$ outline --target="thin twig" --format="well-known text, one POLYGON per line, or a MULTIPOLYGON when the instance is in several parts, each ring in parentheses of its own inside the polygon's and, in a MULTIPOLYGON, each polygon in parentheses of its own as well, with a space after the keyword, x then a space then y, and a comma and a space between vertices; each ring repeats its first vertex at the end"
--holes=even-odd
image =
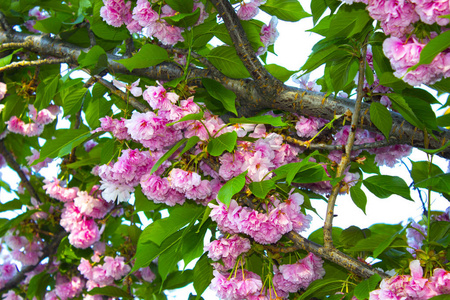
POLYGON ((20 43, 14 43, 16 42, 9 43, 5 43, 0 45, 0 51, 6 49, 14 49, 25 48, 29 46, 29 42, 27 40, 26 42, 20 43))
POLYGON ((295 245, 287 247, 277 246, 269 245, 265 245, 264 248, 274 253, 291 253, 299 250, 301 248, 297 245, 295 245))
POLYGON ((24 61, 14 62, 10 64, 0 68, 0 73, 3 72, 14 69, 32 66, 37 66, 51 64, 56 64, 67 63, 68 61, 67 59, 63 58, 56 59, 52 58, 49 58, 45 59, 41 59, 33 61, 24 61))
POLYGON ((38 202, 41 202, 40 198, 37 193, 33 186, 31 184, 27 177, 13 156, 8 150, 5 145, 3 140, 0 140, 0 153, 5 159, 8 164, 19 176, 21 180, 21 184, 25 186, 29 193, 30 193, 31 197, 35 198, 38 202))
MULTIPOLYGON (((351 127, 345 148, 345 153, 343 153, 341 160, 337 167, 336 178, 343 176, 348 166, 355 138, 361 107, 362 100, 364 96, 364 92, 363 90, 366 61, 367 43, 368 36, 367 36, 363 45, 359 63, 359 71, 357 91, 357 98, 355 102, 354 112, 352 116, 351 127)), ((341 179, 338 183, 334 185, 328 200, 327 209, 323 230, 324 238, 324 244, 325 248, 333 248, 332 231, 332 223, 334 216, 334 208, 338 194, 341 188, 343 179, 341 179)))
MULTIPOLYGON (((115 87, 112 83, 106 80, 99 76, 95 76, 96 80, 101 84, 109 89, 112 93, 116 95, 126 102, 127 100, 127 94, 123 92, 119 89, 115 87)), ((135 98, 132 96, 128 96, 128 102, 136 109, 141 112, 146 112, 150 110, 147 106, 140 102, 135 98)))
POLYGON ((4 292, 14 288, 18 285, 25 279, 27 274, 35 269, 42 261, 44 259, 51 256, 56 252, 61 241, 67 234, 63 229, 43 250, 43 255, 39 258, 39 262, 35 265, 26 266, 10 280, 0 289, 0 294, 4 292))

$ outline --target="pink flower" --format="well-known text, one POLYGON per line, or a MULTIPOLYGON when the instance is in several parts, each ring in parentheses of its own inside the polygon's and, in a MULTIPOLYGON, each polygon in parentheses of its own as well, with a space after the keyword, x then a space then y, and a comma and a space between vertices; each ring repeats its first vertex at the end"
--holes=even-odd
POLYGON ((269 25, 264 24, 261 28, 261 33, 260 31, 261 38, 261 42, 266 46, 273 45, 275 42, 279 35, 279 34, 276 28, 278 23, 278 19, 276 16, 272 16, 271 21, 270 19, 269 25))
POLYGON ((131 267, 124 262, 124 257, 118 256, 114 258, 110 257, 111 256, 107 256, 104 258, 104 262, 103 267, 106 271, 106 276, 108 276, 112 277, 116 280, 120 279, 128 273, 131 269, 131 267))
POLYGON ((76 227, 73 228, 68 237, 70 244, 77 248, 86 249, 92 245, 100 239, 100 233, 97 225, 93 219, 86 219, 78 223, 76 227))
POLYGON ((215 261, 222 259, 225 268, 229 269, 233 268, 237 258, 241 254, 249 251, 251 247, 250 241, 237 235, 234 235, 229 238, 223 238, 214 241, 204 247, 204 251, 208 251, 208 257, 215 261))
MULTIPOLYGON (((35 172, 39 172, 40 169, 48 166, 49 163, 53 161, 53 159, 51 158, 47 158, 42 162, 38 163, 35 165, 31 167, 35 172)), ((34 149, 31 149, 32 153, 32 155, 30 156, 25 157, 29 166, 30 165, 36 160, 39 159, 40 155, 40 152, 34 149)))
POLYGON ((449 1, 445 0, 411 0, 411 2, 415 4, 415 10, 420 17, 421 21, 427 24, 431 24, 436 23, 441 26, 446 26, 449 22, 449 18, 439 18, 442 16, 450 14, 450 5, 449 1))
POLYGON ((253 1, 248 3, 244 2, 242 3, 237 13, 237 16, 242 20, 249 20, 255 17, 259 12, 259 4, 255 1, 253 1))
POLYGON ((128 85, 115 79, 113 79, 113 84, 118 88, 124 88, 130 92, 134 97, 140 97, 142 94, 142 88, 139 87, 139 85, 140 79, 137 80, 130 85, 128 85))
POLYGON ((146 268, 142 268, 139 270, 141 275, 142 279, 150 283, 154 281, 156 279, 156 275, 151 271, 150 267, 144 267, 146 268))
POLYGON ((7 90, 7 85, 5 83, 1 82, 0 83, 0 100, 1 100, 5 97, 7 90))
POLYGON ((131 1, 129 1, 125 4, 124 0, 103 0, 104 6, 100 10, 100 15, 106 23, 110 25, 116 27, 120 27, 123 23, 127 24, 131 22, 132 16, 130 11, 131 7, 131 1))
POLYGON ((148 86, 146 90, 144 91, 143 95, 144 101, 145 99, 154 110, 159 109, 163 109, 167 110, 171 109, 172 105, 178 101, 179 97, 176 93, 167 92, 163 86, 159 84, 158 86, 148 86))
POLYGON ((138 21, 139 25, 143 27, 145 27, 149 26, 151 22, 155 22, 159 17, 158 13, 152 9, 151 4, 146 0, 138 0, 136 6, 133 10, 133 19, 137 21, 138 21))
POLYGON ((57 178, 54 178, 54 181, 50 181, 46 179, 44 180, 45 186, 44 184, 43 188, 49 196, 60 201, 65 202, 71 202, 76 197, 79 190, 78 187, 70 188, 61 187, 60 182, 57 178))
POLYGON ((181 170, 183 169, 174 168, 170 173, 168 180, 170 181, 171 187, 178 191, 182 193, 184 193, 189 190, 200 185, 201 183, 201 178, 199 174, 195 172, 181 170))
POLYGON ((299 120, 296 124, 295 128, 297 131, 297 135, 300 137, 310 138, 316 135, 321 128, 328 123, 327 120, 320 118, 312 117, 306 118, 302 116, 300 116, 299 120))
POLYGON ((166 178, 162 178, 158 176, 152 175, 143 175, 141 181, 142 192, 150 199, 158 203, 164 203, 167 194, 170 188, 169 182, 166 178))
POLYGON ((280 272, 285 280, 289 281, 297 285, 301 288, 307 289, 308 285, 315 280, 320 279, 325 275, 325 271, 322 266, 323 262, 320 258, 311 253, 309 253, 306 257, 294 264, 290 264, 282 265, 279 268, 280 272))

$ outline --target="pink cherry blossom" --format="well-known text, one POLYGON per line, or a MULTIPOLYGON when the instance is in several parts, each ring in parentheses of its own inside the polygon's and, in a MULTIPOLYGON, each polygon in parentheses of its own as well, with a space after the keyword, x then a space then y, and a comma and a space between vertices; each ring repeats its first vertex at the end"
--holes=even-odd
POLYGON ((0 100, 1 100, 5 97, 7 90, 7 85, 5 83, 1 82, 0 83, 0 100))
POLYGON ((113 79, 113 84, 118 88, 124 88, 130 92, 134 97, 140 97, 142 94, 142 88, 139 87, 139 85, 140 79, 137 80, 130 85, 124 83, 116 80, 117 79, 113 79))
POLYGON ((131 1, 126 2, 123 0, 103 0, 104 6, 100 10, 100 15, 106 23, 110 25, 116 27, 120 27, 123 23, 127 24, 131 22, 132 16, 130 11, 131 7, 131 1))
POLYGON ((146 0, 138 0, 136 6, 133 10, 133 19, 136 20, 141 27, 146 27, 150 25, 150 23, 156 21, 159 17, 158 13, 152 9, 151 4, 146 0))

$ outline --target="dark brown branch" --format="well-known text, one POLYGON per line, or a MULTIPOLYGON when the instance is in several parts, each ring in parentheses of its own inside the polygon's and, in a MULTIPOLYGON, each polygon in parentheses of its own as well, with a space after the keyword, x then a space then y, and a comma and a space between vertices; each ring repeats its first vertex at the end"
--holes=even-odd
POLYGON ((265 245, 264 248, 274 253, 291 253, 299 250, 300 248, 296 245, 287 247, 270 245, 265 245))
POLYGON ((12 32, 12 29, 8 23, 4 14, 0 11, 0 30, 7 32, 7 33, 12 32))
MULTIPOLYGON (((320 117, 330 120, 336 115, 343 114, 354 109, 354 100, 331 96, 327 97, 322 93, 314 92, 284 85, 270 88, 276 91, 276 95, 270 99, 262 96, 257 87, 259 85, 250 79, 232 79, 223 75, 219 76, 209 70, 194 67, 190 67, 188 79, 194 85, 201 86, 201 81, 197 78, 211 78, 217 80, 227 88, 236 93, 238 101, 237 105, 239 114, 245 116, 252 116, 264 109, 277 109, 303 115, 320 117)), ((23 48, 44 55, 56 57, 66 57, 70 59, 70 63, 77 65, 77 59, 81 52, 89 50, 46 36, 41 36, 15 32, 8 34, 0 30, 0 43, 23 43, 27 41, 29 45, 23 48)), ((116 74, 131 74, 152 79, 169 81, 183 76, 183 69, 174 63, 163 63, 156 66, 142 69, 135 69, 130 73, 125 67, 114 60, 121 60, 119 56, 108 54, 109 72, 116 74)), ((424 147, 424 133, 406 122, 399 113, 391 112, 393 123, 391 134, 397 144, 406 144, 417 147, 424 147)), ((371 122, 369 112, 369 104, 362 103, 361 108, 362 114, 359 127, 373 131, 378 131, 371 122)), ((450 140, 450 130, 442 129, 442 132, 435 133, 437 140, 430 139, 430 149, 440 148, 446 141, 450 140)), ((450 147, 437 155, 450 159, 450 147)))
MULTIPOLYGON (((357 91, 357 96, 351 122, 351 129, 345 147, 345 151, 342 155, 340 163, 338 165, 336 173, 336 178, 343 176, 350 162, 350 158, 354 142, 359 119, 359 115, 361 108, 361 104, 364 97, 363 84, 364 86, 364 78, 366 62, 367 42, 367 37, 362 48, 361 55, 359 59, 359 71, 357 91)), ((324 239, 324 246, 327 248, 333 247, 332 234, 332 223, 334 216, 334 207, 344 179, 342 179, 332 187, 331 193, 328 199, 327 210, 323 229, 324 239)))
POLYGON ((33 186, 31 184, 27 177, 13 156, 8 150, 5 145, 3 140, 0 140, 0 153, 5 159, 8 164, 19 176, 21 180, 21 184, 27 189, 31 196, 31 197, 35 198, 38 202, 41 202, 40 198, 37 193, 33 186))
POLYGON ((282 82, 275 78, 264 68, 254 51, 249 41, 237 15, 231 3, 227 0, 210 0, 216 8, 219 14, 222 18, 229 33, 237 54, 256 83, 256 88, 262 97, 268 100, 272 101, 278 92, 278 89, 283 87, 282 82))
POLYGON ((32 271, 40 264, 42 260, 52 255, 56 252, 61 241, 67 234, 63 229, 43 250, 43 255, 39 258, 39 262, 35 265, 26 266, 1 288, 0 289, 0 294, 13 288, 20 284, 26 277, 27 273, 32 271))

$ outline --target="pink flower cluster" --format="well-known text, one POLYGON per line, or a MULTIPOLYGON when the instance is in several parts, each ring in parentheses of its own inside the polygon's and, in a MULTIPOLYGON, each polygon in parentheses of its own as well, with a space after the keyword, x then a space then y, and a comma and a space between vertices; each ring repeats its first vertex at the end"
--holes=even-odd
POLYGON ((13 278, 17 273, 17 266, 14 264, 8 261, 5 261, 4 263, 0 265, 0 288, 3 288, 7 282, 13 278))
POLYGON ((306 138, 311 138, 317 134, 322 127, 326 125, 328 121, 324 119, 315 117, 308 117, 300 116, 298 121, 295 126, 296 131, 297 129, 297 134, 299 137, 306 138))
POLYGON ((380 284, 380 289, 370 292, 370 296, 369 300, 398 299, 429 299, 435 296, 443 294, 448 294, 450 291, 450 272, 444 270, 439 268, 435 269, 430 279, 423 278, 423 270, 418 259, 410 262, 411 275, 399 275, 383 280, 380 284))
POLYGON ((80 265, 79 263, 78 269, 83 276, 88 280, 86 283, 87 290, 89 291, 96 287, 101 287, 113 285, 115 280, 119 280, 130 272, 131 268, 125 261, 124 257, 118 256, 114 258, 110 256, 104 256, 104 261, 103 265, 97 264, 93 266, 87 259, 81 258, 80 265))
POLYGON ((39 263, 40 258, 43 254, 42 249, 42 244, 37 240, 29 241, 26 237, 17 235, 12 232, 4 237, 5 244, 11 249, 11 257, 15 260, 21 262, 23 266, 35 265, 39 263))
POLYGON ((100 239, 101 231, 94 219, 101 219, 105 217, 108 212, 112 209, 113 204, 107 202, 97 195, 98 186, 93 187, 90 194, 84 191, 79 191, 78 188, 64 188, 59 185, 59 182, 56 178, 55 181, 48 183, 43 187, 50 196, 65 203, 61 215, 60 225, 68 232, 70 233, 68 237, 70 243, 75 247, 84 249, 91 246, 100 239))
POLYGON ((261 35, 261 42, 262 42, 264 46, 259 48, 256 54, 259 55, 265 54, 269 46, 274 44, 279 35, 279 34, 276 28, 278 23, 278 19, 276 16, 272 16, 271 20, 268 25, 264 24, 261 28, 260 37, 261 35))
POLYGON ((252 0, 249 2, 241 2, 240 6, 237 12, 237 16, 242 20, 249 20, 255 17, 259 12, 259 6, 260 6, 266 2, 266 0, 252 0))
POLYGON ((225 271, 231 269, 235 266, 236 260, 241 254, 249 251, 251 247, 250 240, 243 238, 236 234, 235 234, 228 238, 221 238, 210 243, 204 246, 204 250, 208 252, 208 257, 215 261, 222 260, 223 265, 219 263, 214 264, 215 269, 221 271, 225 271))
POLYGON ((200 175, 197 172, 187 171, 177 168, 175 168, 170 171, 169 177, 162 178, 156 175, 146 175, 141 178, 141 182, 142 192, 150 199, 157 203, 164 203, 170 206, 184 203, 186 198, 191 199, 201 204, 205 204, 217 195, 218 190, 217 187, 218 182, 217 181, 202 180, 200 175))
POLYGON ((121 140, 130 140, 131 138, 125 126, 125 120, 127 119, 121 118, 120 120, 112 118, 108 116, 99 119, 101 123, 100 127, 92 131, 92 133, 103 131, 111 132, 111 133, 116 139, 121 140))
POLYGON ((49 14, 47 12, 43 11, 41 11, 39 7, 34 7, 33 9, 29 10, 28 15, 29 17, 33 17, 36 19, 35 20, 33 19, 26 21, 24 24, 29 31, 32 32, 36 33, 40 33, 40 31, 33 28, 36 23, 36 20, 42 20, 48 18, 49 16, 49 14))
POLYGON ((299 207, 303 202, 303 195, 294 192, 286 201, 282 202, 274 200, 272 205, 267 206, 267 213, 261 213, 246 207, 239 206, 235 200, 232 200, 228 208, 223 203, 219 203, 219 205, 209 204, 212 209, 210 215, 211 219, 217 223, 219 228, 222 232, 226 232, 232 234, 244 233, 250 236, 257 242, 261 244, 270 244, 275 243, 285 234, 293 230, 299 232, 308 229, 312 218, 311 216, 302 214, 299 207))
POLYGON ((246 299, 250 300, 254 299, 258 299, 262 289, 263 285, 260 276, 252 272, 244 270, 239 269, 231 274, 227 273, 221 273, 215 269, 213 272, 214 277, 211 282, 210 287, 217 295, 220 299, 229 300, 239 300, 246 299))
MULTIPOLYGON (((100 15, 106 23, 115 27, 119 27, 125 24, 130 33, 135 33, 143 31, 147 36, 157 38, 163 45, 173 45, 184 40, 181 34, 183 30, 182 28, 168 24, 164 18, 174 16, 177 12, 168 5, 164 5, 156 10, 154 10, 151 3, 147 0, 138 0, 136 5, 131 12, 131 2, 122 0, 103 0, 104 5, 100 11, 100 15)), ((204 4, 197 0, 194 3, 193 11, 200 8, 200 16, 197 24, 201 23, 209 16, 205 11, 204 4)))
MULTIPOLYGON (((385 165, 392 167, 403 158, 411 154, 412 147, 407 145, 394 145, 385 147, 369 149, 368 152, 375 155, 375 161, 379 167, 385 165)), ((371 143, 384 140, 384 136, 380 134, 357 128, 355 138, 354 144, 359 145, 367 143, 371 143)), ((346 124, 340 131, 335 134, 333 145, 346 145, 350 130, 350 126, 346 124)), ((330 151, 329 159, 338 163, 340 162, 342 152, 338 150, 330 151)), ((362 150, 352 151, 351 157, 354 158, 360 154, 362 150)))
POLYGON ((408 246, 407 251, 411 253, 415 258, 415 250, 417 250, 421 249, 424 240, 426 236, 426 227, 421 225, 412 220, 411 224, 411 228, 407 228, 406 230, 406 234, 408 246))
POLYGON ((288 296, 289 293, 294 293, 301 289, 305 289, 315 280, 323 278, 325 271, 323 267, 323 260, 312 253, 309 253, 306 257, 293 264, 287 264, 279 266, 278 270, 275 268, 275 274, 273 277, 273 283, 276 290, 281 291, 285 293, 284 297, 288 296))
MULTIPOLYGON (((54 299, 66 300, 74 298, 80 295, 85 285, 84 279, 83 281, 79 276, 74 276, 69 279, 66 277, 58 274, 56 279, 55 288, 52 292, 54 292, 54 299)), ((53 295, 46 294, 46 299, 53 295)))
POLYGON ((20 119, 15 116, 12 116, 9 121, 5 122, 8 126, 7 125, 7 129, 11 132, 31 137, 34 136, 38 136, 44 131, 44 126, 54 121, 59 113, 61 112, 59 107, 55 105, 51 105, 47 108, 37 112, 33 105, 29 105, 29 117, 34 122, 30 123, 26 123, 20 119))
POLYGON ((383 44, 383 50, 386 56, 390 61, 391 65, 395 71, 394 74, 396 77, 401 78, 410 85, 415 86, 422 84, 433 84, 442 79, 450 77, 450 48, 442 52, 437 55, 430 64, 425 65, 421 65, 415 70, 408 71, 409 68, 417 64, 420 59, 420 54, 422 50, 426 45, 428 41, 424 40, 421 42, 414 36, 408 38, 404 37, 397 37, 393 36, 386 39, 383 44))

